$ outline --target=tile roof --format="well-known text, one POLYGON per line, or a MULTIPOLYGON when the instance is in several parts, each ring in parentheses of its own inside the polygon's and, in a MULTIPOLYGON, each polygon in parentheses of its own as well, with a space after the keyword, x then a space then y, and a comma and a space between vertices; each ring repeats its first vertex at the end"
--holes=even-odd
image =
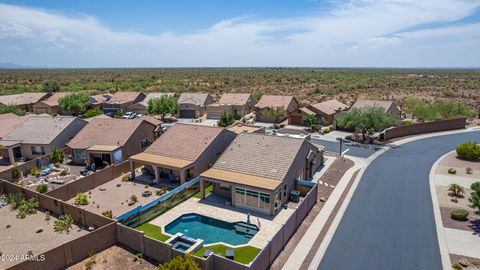
POLYGON ((86 149, 94 145, 115 146, 123 146, 143 121, 143 119, 115 119, 111 118, 107 119, 96 118, 89 122, 67 145, 73 149, 86 149))
POLYGON ((335 99, 330 99, 332 100, 329 100, 311 105, 314 108, 327 115, 332 115, 339 111, 345 110, 348 109, 348 105, 345 104, 335 99))
POLYGON ((159 98, 163 96, 171 96, 171 97, 175 96, 175 93, 168 93, 157 92, 153 93, 148 93, 143 101, 139 102, 139 104, 141 104, 145 106, 148 106, 148 101, 151 99, 155 98, 159 98))
POLYGON ((51 107, 58 106, 59 104, 59 99, 71 93, 65 92, 57 92, 53 94, 53 95, 46 99, 41 102, 51 107))
POLYGON ((95 104, 103 103, 108 101, 112 96, 111 94, 100 94, 98 95, 94 95, 90 96, 90 103, 95 104))
POLYGON ((58 116, 54 117, 50 116, 44 116, 32 115, 20 125, 1 140, 10 141, 20 141, 26 144, 49 144, 63 131, 74 121, 85 121, 75 117, 65 116, 58 116))
POLYGON ((123 103, 134 102, 137 98, 138 96, 142 94, 142 92, 115 92, 117 93, 113 94, 111 99, 106 102, 106 103, 111 104, 119 104, 123 103))
POLYGON ((352 105, 351 109, 355 108, 360 109, 368 108, 373 107, 378 107, 383 108, 386 112, 394 103, 393 101, 385 100, 358 100, 352 105))
POLYGON ((5 114, 1 114, 0 117, 0 139, 4 137, 14 130, 16 128, 22 124, 23 122, 29 118, 29 116, 18 116, 12 113, 7 113, 5 114))
POLYGON ((227 105, 246 105, 248 102, 251 96, 249 93, 225 93, 227 94, 223 94, 218 102, 218 104, 227 105))
POLYGON ((289 96, 271 95, 263 95, 256 105, 254 106, 261 109, 269 107, 282 107, 286 109, 290 103, 294 98, 293 96, 289 96))
POLYGON ((0 103, 6 105, 12 105, 10 104, 17 105, 23 105, 32 104, 36 103, 47 95, 49 94, 47 93, 25 93, 21 94, 9 95, 0 96, 0 103))
POLYGON ((223 132, 231 132, 221 128, 189 124, 177 123, 171 127, 143 152, 145 153, 193 161, 197 159, 215 139, 223 132))
POLYGON ((274 136, 252 133, 240 133, 228 147, 214 165, 213 168, 221 170, 261 177, 282 181, 286 176, 299 151, 303 145, 309 143, 301 139, 274 136))
POLYGON ((178 102, 181 104, 182 103, 192 103, 198 105, 206 105, 207 99, 210 95, 206 93, 182 93, 179 98, 178 102))
POLYGON ((306 107, 302 107, 300 108, 299 109, 299 110, 309 115, 315 115, 317 114, 308 108, 306 107))

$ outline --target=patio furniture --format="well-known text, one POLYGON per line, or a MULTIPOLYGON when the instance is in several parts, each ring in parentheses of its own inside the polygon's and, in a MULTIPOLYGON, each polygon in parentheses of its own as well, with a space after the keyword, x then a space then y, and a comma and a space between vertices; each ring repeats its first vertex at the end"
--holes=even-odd
POLYGON ((51 174, 49 173, 53 170, 53 166, 51 164, 47 165, 41 172, 41 175, 46 175, 51 174))
POLYGON ((233 249, 227 249, 226 251, 226 255, 225 257, 229 259, 234 260, 235 254, 235 250, 233 249))
POLYGON ((203 257, 206 258, 214 253, 212 250, 208 249, 207 249, 203 251, 205 252, 204 253, 203 257))

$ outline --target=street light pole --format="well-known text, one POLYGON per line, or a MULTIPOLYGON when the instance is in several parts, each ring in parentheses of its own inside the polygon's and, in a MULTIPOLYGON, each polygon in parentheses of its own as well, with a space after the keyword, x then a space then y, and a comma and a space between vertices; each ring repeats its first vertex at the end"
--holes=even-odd
POLYGON ((343 138, 339 138, 340 144, 339 154, 341 158, 342 152, 343 138))

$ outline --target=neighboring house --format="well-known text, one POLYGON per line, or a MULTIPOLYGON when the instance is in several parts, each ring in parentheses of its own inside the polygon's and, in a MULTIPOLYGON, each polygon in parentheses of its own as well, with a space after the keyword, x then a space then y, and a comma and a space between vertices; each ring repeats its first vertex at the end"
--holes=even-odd
POLYGON ((246 132, 247 133, 259 133, 264 134, 265 132, 265 127, 261 126, 251 125, 253 124, 247 124, 240 122, 235 122, 235 123, 228 127, 227 129, 238 134, 246 132))
POLYGON ((110 99, 102 104, 102 108, 104 112, 116 112, 118 111, 127 112, 130 105, 140 102, 144 100, 146 96, 143 92, 116 92, 116 93, 112 95, 111 99, 110 99))
POLYGON ((362 109, 376 107, 382 108, 385 112, 396 116, 400 116, 401 112, 398 107, 397 107, 393 101, 385 100, 358 100, 351 106, 350 110, 355 108, 358 109, 362 109))
POLYGON ((212 119, 218 119, 224 114, 235 114, 243 116, 249 113, 253 110, 253 106, 255 105, 255 101, 251 95, 247 93, 228 93, 223 95, 217 103, 206 106, 207 118, 212 119))
POLYGON ((179 106, 177 114, 178 118, 198 118, 204 115, 206 111, 206 106, 214 103, 214 99, 211 95, 204 93, 182 93, 179 98, 178 103, 179 101, 179 106))
POLYGON ((281 107, 286 111, 286 115, 277 119, 277 122, 281 122, 288 118, 289 114, 295 111, 299 108, 299 104, 296 99, 292 96, 283 96, 267 95, 263 95, 254 108, 256 115, 256 121, 265 122, 274 122, 275 119, 269 118, 265 113, 265 111, 274 108, 281 107))
POLYGON ((133 104, 128 107, 128 111, 131 111, 140 114, 147 114, 148 105, 148 101, 154 98, 159 98, 163 96, 175 97, 175 93, 148 93, 143 101, 136 103, 133 104))
POLYGON ((142 164, 147 172, 153 176, 153 182, 156 183, 163 181, 167 183, 181 184, 196 177, 201 173, 210 168, 236 136, 236 134, 228 130, 222 128, 207 126, 184 124, 177 123, 171 127, 158 139, 142 153, 130 157, 132 176, 135 179, 135 171, 136 165, 142 164))
POLYGON ((301 125, 303 120, 304 116, 309 115, 313 115, 317 117, 317 123, 320 124, 331 125, 335 119, 335 115, 339 113, 348 109, 350 107, 347 105, 342 103, 335 99, 332 99, 305 107, 300 108, 294 112, 289 115, 289 124, 297 125, 301 125))
POLYGON ((65 96, 70 93, 64 92, 55 92, 55 93, 46 99, 40 101, 33 105, 33 113, 38 114, 48 114, 52 115, 61 114, 61 110, 59 107, 59 99, 65 96))
POLYGON ((213 186, 213 192, 217 195, 227 199, 233 206, 270 215, 276 214, 289 199, 290 192, 296 189, 296 180, 309 180, 323 163, 323 150, 306 140, 249 133, 240 133, 211 168, 200 175, 201 179, 200 186, 203 198, 205 194, 204 190, 207 182, 211 182, 213 186))
POLYGON ((61 149, 65 147, 67 142, 77 134, 88 122, 75 117, 65 116, 59 116, 55 117, 34 115, 29 117, 24 122, 19 125, 7 135, 0 140, 0 144, 5 147, 3 158, 8 159, 12 163, 20 159, 33 159, 40 156, 50 154, 54 148, 61 149))
POLYGON ((98 95, 93 95, 89 97, 90 103, 89 109, 101 109, 104 103, 108 101, 112 98, 112 95, 110 94, 100 94, 98 95))
POLYGON ((117 164, 122 162, 132 155, 139 153, 146 149, 154 140, 155 130, 157 127, 150 122, 143 119, 133 119, 129 120, 119 119, 105 119, 97 118, 89 122, 87 126, 83 129, 67 144, 73 151, 72 161, 77 164, 90 164, 95 163, 96 165, 111 164, 117 164))
POLYGON ((25 93, 21 94, 9 95, 0 96, 0 104, 5 105, 14 105, 30 113, 33 109, 33 105, 42 100, 48 97, 50 95, 47 93, 25 93))

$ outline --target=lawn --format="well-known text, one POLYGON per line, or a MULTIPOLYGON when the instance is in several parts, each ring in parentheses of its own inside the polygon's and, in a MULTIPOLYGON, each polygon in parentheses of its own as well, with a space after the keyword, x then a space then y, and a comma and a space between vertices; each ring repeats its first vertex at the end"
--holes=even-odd
MULTIPOLYGON (((212 185, 210 184, 209 186, 205 187, 205 196, 208 196, 212 191, 212 185)), ((193 195, 196 199, 197 198, 201 199, 201 191, 197 192, 197 193, 193 195)))
MULTIPOLYGON (((243 264, 248 264, 254 260, 259 253, 260 253, 261 249, 255 247, 249 246, 243 246, 245 247, 234 248, 235 252, 235 261, 239 262, 243 264)), ((204 252, 204 250, 209 249, 213 251, 213 252, 217 254, 220 254, 225 257, 226 251, 229 247, 219 244, 218 245, 214 245, 205 247, 203 247, 194 254, 197 256, 203 258, 204 252)))
POLYGON ((135 229, 139 231, 143 231, 146 236, 156 239, 163 242, 169 239, 171 237, 162 233, 161 227, 154 225, 150 223, 145 223, 141 225, 135 228, 135 229))

